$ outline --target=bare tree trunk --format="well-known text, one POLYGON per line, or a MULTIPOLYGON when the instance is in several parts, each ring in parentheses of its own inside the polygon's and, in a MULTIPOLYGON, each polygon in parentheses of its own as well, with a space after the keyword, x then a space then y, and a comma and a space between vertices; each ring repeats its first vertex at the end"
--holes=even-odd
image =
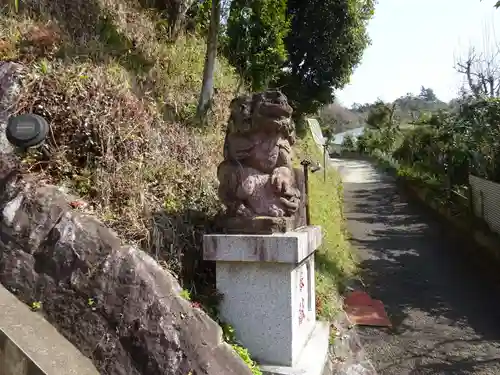
POLYGON ((393 103, 390 109, 389 126, 391 126, 392 128, 394 117, 394 115, 396 107, 396 103, 393 103))
POLYGON ((493 54, 484 54, 486 53, 477 54, 473 48, 471 48, 466 58, 457 61, 456 66, 457 71, 465 76, 468 86, 468 92, 472 94, 475 98, 490 97, 495 97, 500 91, 500 62, 498 58, 500 54, 500 49, 493 54))
POLYGON ((207 46, 203 77, 202 87, 197 108, 197 117, 200 121, 204 121, 208 110, 211 104, 213 93, 213 79, 217 53, 218 34, 220 27, 220 19, 221 7, 220 0, 212 0, 212 5, 210 22, 207 40, 207 46))
POLYGON ((238 80, 237 88, 235 90, 234 97, 238 96, 243 85, 244 81, 242 74, 240 74, 238 80))
POLYGON ((169 37, 171 41, 175 41, 180 35, 185 23, 186 15, 189 9, 193 4, 195 0, 178 0, 178 2, 170 5, 169 12, 170 12, 169 19, 169 25, 170 23, 169 32, 169 37))

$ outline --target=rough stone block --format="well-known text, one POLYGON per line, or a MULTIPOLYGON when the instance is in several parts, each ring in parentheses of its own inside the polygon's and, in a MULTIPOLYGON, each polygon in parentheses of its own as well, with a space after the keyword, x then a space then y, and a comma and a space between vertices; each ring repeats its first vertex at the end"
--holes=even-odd
POLYGON ((0 285, 0 369, 0 373, 6 375, 55 375, 59 374, 72 375, 98 375, 98 372, 89 359, 85 357, 39 314, 33 312, 4 288, 0 285))

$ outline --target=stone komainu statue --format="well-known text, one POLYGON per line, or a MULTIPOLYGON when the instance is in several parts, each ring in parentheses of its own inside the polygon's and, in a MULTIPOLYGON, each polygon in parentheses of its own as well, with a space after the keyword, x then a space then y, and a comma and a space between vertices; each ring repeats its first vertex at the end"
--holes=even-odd
POLYGON ((224 148, 224 161, 218 166, 218 178, 220 182, 219 195, 222 202, 227 208, 226 216, 253 217, 261 216, 276 217, 292 217, 299 208, 301 195, 296 176, 297 171, 292 168, 292 146, 295 140, 294 125, 291 119, 292 109, 288 103, 286 97, 279 91, 267 91, 238 97, 231 102, 231 113, 226 133, 226 138, 224 148))

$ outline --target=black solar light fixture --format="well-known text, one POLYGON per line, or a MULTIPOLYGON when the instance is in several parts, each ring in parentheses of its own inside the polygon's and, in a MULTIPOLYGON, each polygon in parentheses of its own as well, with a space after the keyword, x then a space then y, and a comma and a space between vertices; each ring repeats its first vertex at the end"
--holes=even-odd
POLYGON ((305 198, 306 220, 306 225, 310 225, 311 222, 310 217, 309 196, 309 180, 308 176, 309 172, 309 169, 312 163, 309 159, 305 159, 301 161, 301 165, 303 166, 304 182, 305 186, 305 198))
POLYGON ((31 148, 39 148, 42 153, 46 158, 50 158, 50 153, 45 143, 45 141, 49 131, 49 125, 43 117, 35 114, 24 114, 16 116, 11 116, 8 120, 6 130, 6 136, 8 141, 19 151, 24 152, 31 148))
POLYGON ((306 211, 306 225, 310 225, 311 222, 310 217, 309 194, 309 172, 314 173, 320 170, 321 170, 321 166, 317 163, 313 163, 310 159, 305 159, 301 161, 301 165, 303 166, 303 170, 305 187, 306 203, 305 201, 306 211))
POLYGON ((314 173, 321 170, 322 168, 320 164, 319 163, 315 163, 310 166, 311 173, 314 173))

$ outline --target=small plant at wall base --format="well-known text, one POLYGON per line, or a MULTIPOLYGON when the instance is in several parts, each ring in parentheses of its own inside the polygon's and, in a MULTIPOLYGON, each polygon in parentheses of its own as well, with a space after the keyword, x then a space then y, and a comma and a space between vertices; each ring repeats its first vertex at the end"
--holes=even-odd
POLYGON ((37 311, 41 309, 42 305, 40 301, 35 301, 31 303, 30 307, 32 311, 37 311))
POLYGON ((236 340, 234 328, 228 324, 222 322, 221 324, 223 331, 223 337, 226 342, 230 344, 235 351, 240 357, 248 366, 251 370, 253 375, 263 375, 259 368, 255 361, 251 360, 250 354, 247 349, 241 346, 236 340))
POLYGON ((240 357, 248 366, 251 370, 253 375, 262 375, 262 373, 257 364, 252 360, 248 351, 248 349, 246 349, 236 344, 232 344, 232 347, 240 357))
POLYGON ((246 348, 245 348, 236 340, 234 327, 220 320, 218 306, 222 298, 216 293, 210 298, 207 297, 204 304, 192 300, 191 292, 186 289, 182 289, 180 293, 181 297, 190 302, 192 307, 204 310, 208 315, 222 327, 224 341, 228 343, 248 366, 251 370, 253 375, 262 375, 262 374, 256 362, 252 360, 250 354, 246 348))
POLYGON ((191 295, 189 291, 185 289, 182 289, 181 293, 180 291, 180 296, 188 301, 191 301, 191 295))
POLYGON ((347 135, 344 139, 341 146, 341 150, 344 152, 350 152, 355 151, 357 142, 356 141, 354 137, 350 135, 347 135))

